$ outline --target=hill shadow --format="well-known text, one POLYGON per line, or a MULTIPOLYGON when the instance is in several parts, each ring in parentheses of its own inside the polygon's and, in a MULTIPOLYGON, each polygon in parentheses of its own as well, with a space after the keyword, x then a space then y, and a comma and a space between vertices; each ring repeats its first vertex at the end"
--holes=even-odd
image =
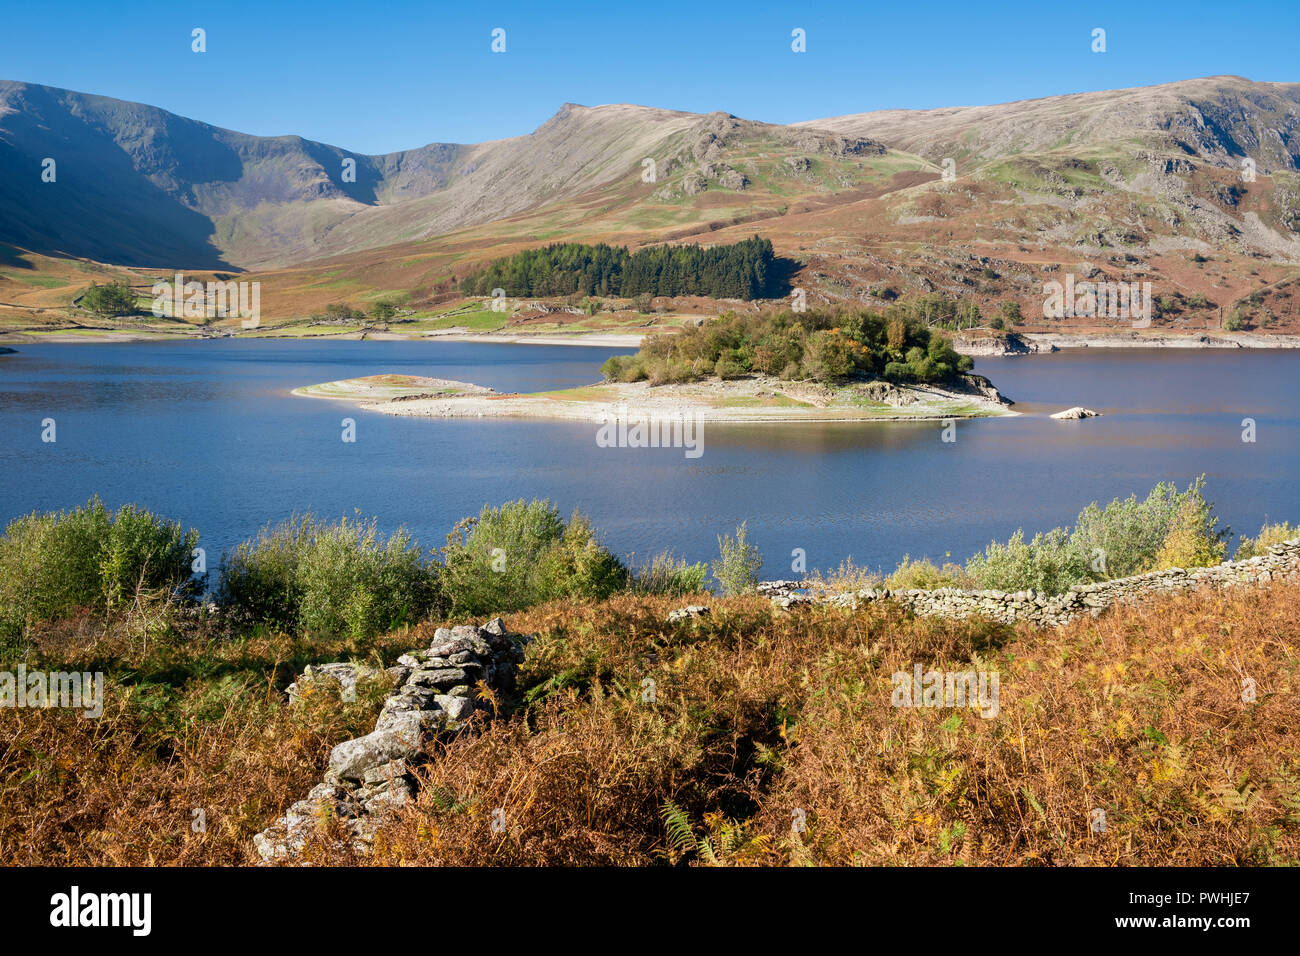
POLYGON ((0 242, 0 267, 26 269, 31 270, 35 268, 33 264, 21 257, 22 249, 0 242))

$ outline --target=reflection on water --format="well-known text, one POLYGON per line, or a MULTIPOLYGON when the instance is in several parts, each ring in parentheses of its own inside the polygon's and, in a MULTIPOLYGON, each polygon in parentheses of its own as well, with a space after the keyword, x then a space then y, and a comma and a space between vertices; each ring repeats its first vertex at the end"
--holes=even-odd
POLYGON ((550 496, 566 513, 576 507, 591 516, 613 550, 645 557, 666 547, 697 561, 716 555, 716 537, 745 519, 768 560, 766 576, 788 576, 790 551, 805 548, 810 566, 832 568, 851 555, 858 564, 893 566, 903 553, 963 559, 993 538, 1068 523, 1087 501, 1144 492, 1161 479, 1185 483, 1204 471, 1220 515, 1239 532, 1254 532, 1264 519, 1300 519, 1299 353, 1275 351, 1085 350, 1052 355, 978 360, 977 366, 1027 413, 1020 418, 959 422, 956 443, 941 443, 939 423, 705 425, 703 458, 686 460, 681 449, 599 448, 593 424, 507 420, 413 420, 359 412, 345 404, 291 397, 297 385, 388 371, 467 380, 506 390, 533 391, 595 382, 608 349, 439 342, 223 342, 21 346, 18 355, 0 356, 0 517, 74 505, 98 492, 111 506, 133 500, 198 527, 210 552, 229 548, 263 524, 306 509, 323 515, 376 514, 387 529, 404 523, 428 547, 437 547, 455 521, 490 502, 550 496), (1052 422, 1046 414, 1078 403, 1105 413, 1086 422, 1052 422), (357 443, 341 442, 341 418, 357 418, 357 443), (41 419, 57 420, 58 443, 40 442, 41 419), (1257 442, 1240 441, 1245 417, 1256 421, 1257 442))

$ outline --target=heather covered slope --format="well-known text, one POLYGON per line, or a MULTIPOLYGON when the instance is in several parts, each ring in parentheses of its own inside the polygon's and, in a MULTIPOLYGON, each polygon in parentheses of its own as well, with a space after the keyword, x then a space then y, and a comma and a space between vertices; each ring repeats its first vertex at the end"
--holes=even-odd
MULTIPOLYGON (((305 855, 313 862, 446 865, 653 865, 667 863, 742 865, 1286 865, 1300 861, 1300 756, 1295 735, 1300 585, 1275 583, 1270 590, 1175 597, 1050 629, 913 618, 893 605, 780 612, 760 597, 715 599, 709 616, 668 624, 666 615, 686 599, 619 595, 602 602, 563 600, 506 617, 509 629, 532 634, 515 698, 497 700, 497 720, 476 717, 470 732, 431 748, 418 800, 401 809, 377 836, 368 858, 333 845, 339 823, 325 818, 305 855), (973 709, 890 707, 891 674, 925 668, 1000 672, 999 715, 985 719, 973 709), (505 813, 507 832, 493 830, 493 809, 505 813), (1253 700, 1242 700, 1246 676, 1258 687, 1253 700)), ((231 641, 212 631, 141 641, 128 629, 103 630, 85 619, 44 634, 27 658, 29 667, 108 670, 107 707, 98 721, 62 710, 2 709, 0 721, 8 745, 0 756, 0 857, 12 863, 55 865, 251 864, 257 861, 251 841, 323 774, 332 747, 371 728, 385 689, 368 688, 347 705, 326 689, 291 707, 282 690, 306 663, 345 658, 387 663, 434 637, 431 624, 389 634, 365 645, 273 635, 231 641), (207 810, 203 833, 188 826, 195 806, 207 810)))

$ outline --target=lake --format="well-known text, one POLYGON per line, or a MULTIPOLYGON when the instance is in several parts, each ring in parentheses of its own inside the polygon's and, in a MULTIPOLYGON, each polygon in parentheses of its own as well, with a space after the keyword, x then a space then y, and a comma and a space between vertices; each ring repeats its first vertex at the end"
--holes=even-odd
POLYGON ((766 559, 764 577, 791 577, 791 551, 805 549, 809 568, 833 569, 849 556, 860 566, 892 568, 904 554, 962 560, 994 539, 1070 523, 1084 505, 1207 474, 1207 494, 1233 531, 1254 534, 1264 520, 1300 520, 1300 353, 1268 350, 1073 350, 1050 355, 978 359, 976 368, 1016 402, 1022 417, 958 422, 955 442, 942 442, 940 423, 706 424, 703 457, 687 459, 681 449, 598 448, 595 425, 551 421, 410 419, 357 411, 352 405, 290 396, 296 386, 389 371, 471 381, 501 390, 530 391, 594 383, 611 349, 431 341, 224 341, 20 345, 16 354, 0 356, 0 518, 82 504, 96 492, 111 506, 133 501, 199 529, 210 560, 267 524, 306 510, 322 516, 376 515, 386 531, 404 524, 426 548, 440 547, 453 523, 489 503, 540 496, 589 515, 612 551, 644 559, 665 548, 694 561, 716 557, 718 536, 745 521, 766 559), (1082 422, 1052 422, 1045 414, 1074 405, 1096 408, 1104 417, 1082 422), (41 442, 42 419, 56 420, 57 442, 41 442), (344 417, 356 418, 356 443, 341 441, 344 417), (1242 442, 1244 418, 1255 420, 1256 442, 1242 442))

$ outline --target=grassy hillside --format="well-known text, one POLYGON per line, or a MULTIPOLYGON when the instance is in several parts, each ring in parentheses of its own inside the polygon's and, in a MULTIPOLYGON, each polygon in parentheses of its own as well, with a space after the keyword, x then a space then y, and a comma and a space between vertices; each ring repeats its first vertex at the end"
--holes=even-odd
MULTIPOLYGON (((1151 283, 1154 331, 1300 333, 1300 164, 1294 132, 1300 128, 1300 86, 1213 77, 1147 88, 1097 92, 990 106, 862 114, 787 126, 623 105, 565 107, 530 135, 471 146, 434 145, 392 156, 365 157, 290 137, 265 140, 222 131, 142 106, 19 84, 0 85, 0 160, 18 184, 0 235, 17 256, 36 263, 34 274, 0 264, 0 322, 39 329, 83 319, 67 307, 79 290, 68 271, 105 261, 140 263, 136 278, 228 262, 257 269, 247 278, 261 282, 263 316, 271 326, 296 325, 332 303, 358 308, 386 299, 408 303, 407 319, 435 321, 460 303, 456 291, 465 277, 494 259, 552 243, 734 243, 758 233, 798 267, 792 280, 814 304, 869 301, 937 292, 971 301, 987 321, 1014 303, 1024 317, 1022 331, 1126 331, 1130 323, 1085 317, 1044 319, 1043 284, 1073 273, 1079 281, 1151 283), (75 160, 59 184, 42 184, 30 174, 57 128, 88 154, 111 153, 111 197, 78 186, 75 160), (344 159, 357 161, 357 183, 340 178, 344 159), (207 256, 191 255, 197 235, 207 256)), ((716 314, 709 304, 681 300, 656 304, 670 314, 716 314)), ((533 321, 528 302, 516 302, 505 325, 533 321)))

